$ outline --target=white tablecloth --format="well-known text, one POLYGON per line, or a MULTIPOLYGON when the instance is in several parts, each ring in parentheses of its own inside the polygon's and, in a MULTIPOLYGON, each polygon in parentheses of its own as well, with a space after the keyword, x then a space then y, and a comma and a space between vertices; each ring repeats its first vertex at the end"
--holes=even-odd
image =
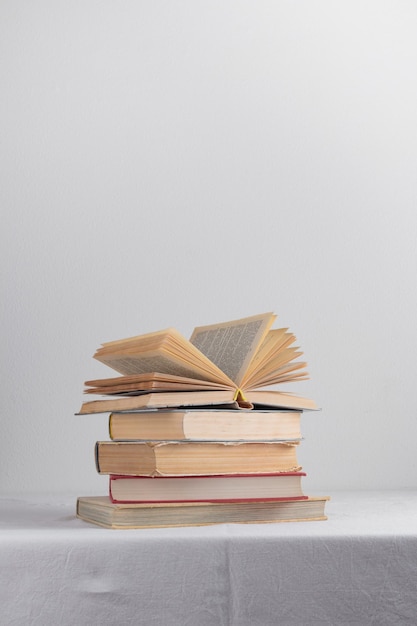
POLYGON ((110 530, 93 526, 75 518, 75 497, 57 498, 0 498, 0 624, 6 626, 94 626, 98 625, 213 626, 392 625, 417 624, 417 491, 409 492, 333 493, 326 506, 329 519, 323 522, 286 523, 268 525, 225 525, 174 529, 110 530))

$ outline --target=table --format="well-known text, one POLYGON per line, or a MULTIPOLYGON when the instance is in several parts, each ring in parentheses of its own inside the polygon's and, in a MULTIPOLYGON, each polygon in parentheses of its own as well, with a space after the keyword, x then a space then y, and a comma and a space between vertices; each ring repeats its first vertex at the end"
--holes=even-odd
POLYGON ((2 626, 101 626, 105 625, 188 626, 232 626, 375 625, 417 624, 417 491, 387 492, 330 493, 331 501, 327 503, 328 521, 272 524, 232 525, 166 529, 118 530, 103 529, 74 518, 76 496, 0 497, 0 622, 2 626))

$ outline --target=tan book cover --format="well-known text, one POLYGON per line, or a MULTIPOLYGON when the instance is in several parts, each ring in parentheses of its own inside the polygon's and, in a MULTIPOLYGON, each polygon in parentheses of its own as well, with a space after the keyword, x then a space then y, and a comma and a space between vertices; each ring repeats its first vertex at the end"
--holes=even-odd
POLYGON ((76 511, 77 517, 83 520, 106 528, 121 529, 156 528, 183 526, 197 526, 227 523, 270 523, 326 520, 325 507, 328 497, 310 497, 304 500, 247 502, 204 503, 170 504, 113 504, 107 496, 78 497, 76 511))
POLYGON ((157 476, 204 475, 289 472, 300 471, 301 468, 297 460, 297 442, 225 442, 131 441, 98 441, 95 446, 97 471, 101 474, 157 476))
POLYGON ((156 440, 190 440, 227 441, 247 440, 251 441, 276 440, 301 440, 301 411, 270 411, 213 409, 209 410, 188 408, 188 409, 157 410, 130 412, 111 413, 109 417, 109 437, 114 440, 135 440, 139 439, 156 440))

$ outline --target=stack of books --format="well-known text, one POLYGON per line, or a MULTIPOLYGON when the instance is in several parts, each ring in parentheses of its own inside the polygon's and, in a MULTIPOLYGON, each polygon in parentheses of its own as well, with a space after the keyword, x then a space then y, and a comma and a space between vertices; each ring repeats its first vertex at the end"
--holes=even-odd
POLYGON ((307 378, 306 363, 298 360, 302 353, 293 345, 296 339, 287 329, 270 329, 276 317, 272 312, 234 321, 196 328, 188 341, 172 327, 166 330, 103 344, 93 356, 118 372, 120 376, 85 382, 85 393, 103 395, 101 399, 84 402, 78 414, 109 413, 109 441, 97 441, 95 449, 96 470, 109 478, 109 496, 81 497, 77 499, 77 516, 84 520, 109 528, 163 527, 228 523, 252 523, 318 520, 326 519, 324 510, 327 497, 309 497, 303 494, 302 483, 303 473, 297 459, 297 451, 301 441, 301 418, 304 411, 318 408, 312 400, 263 387, 307 378))

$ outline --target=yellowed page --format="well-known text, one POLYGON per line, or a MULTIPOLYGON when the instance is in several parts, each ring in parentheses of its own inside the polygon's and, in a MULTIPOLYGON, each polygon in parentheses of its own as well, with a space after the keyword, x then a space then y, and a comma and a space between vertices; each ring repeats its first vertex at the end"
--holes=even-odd
POLYGON ((189 364, 177 356, 155 351, 141 354, 124 353, 120 355, 116 354, 107 355, 98 359, 103 363, 108 366, 124 375, 142 374, 149 372, 159 372, 168 374, 193 378, 201 378, 215 382, 223 383, 225 378, 209 373, 198 364, 189 364))
POLYGON ((289 364, 296 367, 294 369, 300 369, 300 367, 306 367, 307 363, 294 360, 304 354, 296 348, 285 348, 283 351, 273 358, 262 367, 255 370, 247 377, 246 376, 241 388, 246 389, 250 387, 255 388, 278 383, 278 379, 281 375, 283 368, 289 364))
POLYGON ((93 380, 85 382, 86 388, 83 393, 104 394, 109 394, 150 390, 205 390, 230 389, 230 385, 224 385, 205 380, 194 378, 190 378, 156 372, 152 372, 142 374, 122 376, 111 378, 93 380))
POLYGON ((276 318, 275 314, 267 313, 213 325, 196 327, 189 341, 214 363, 239 387, 250 363, 264 339, 268 331, 276 318))
POLYGON ((233 382, 213 363, 175 329, 171 328, 166 330, 117 341, 110 343, 96 351, 94 358, 124 375, 143 374, 149 372, 157 372, 193 378, 197 378, 232 386, 233 382))

